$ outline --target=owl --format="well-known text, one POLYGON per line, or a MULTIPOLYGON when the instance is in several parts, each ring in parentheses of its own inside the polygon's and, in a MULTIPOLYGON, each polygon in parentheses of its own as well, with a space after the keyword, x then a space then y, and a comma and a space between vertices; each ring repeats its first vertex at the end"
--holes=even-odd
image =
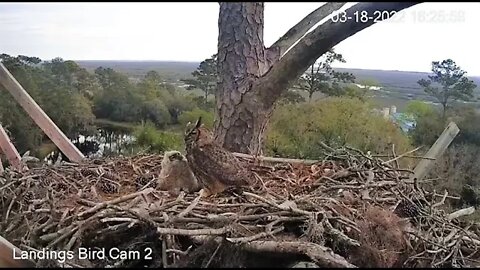
POLYGON ((188 192, 195 192, 200 189, 199 184, 196 178, 189 167, 187 160, 179 151, 166 151, 164 155, 161 165, 161 171, 157 181, 157 185, 158 189, 172 191, 177 194, 181 190, 188 192))
POLYGON ((190 125, 187 125, 187 129, 185 133, 186 157, 193 172, 203 187, 203 195, 208 196, 222 192, 229 187, 234 186, 242 186, 249 185, 250 179, 253 179, 251 172, 242 166, 240 162, 232 153, 215 143, 212 135, 207 129, 202 126, 200 117, 193 128, 189 129, 190 125))

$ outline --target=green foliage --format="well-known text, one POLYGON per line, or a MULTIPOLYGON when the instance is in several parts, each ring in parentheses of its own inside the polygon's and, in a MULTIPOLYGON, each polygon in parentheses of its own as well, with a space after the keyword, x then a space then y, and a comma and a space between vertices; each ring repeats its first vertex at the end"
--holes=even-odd
POLYGON ((425 92, 439 101, 443 108, 443 115, 444 117, 448 107, 452 100, 463 100, 467 101, 473 98, 473 91, 476 87, 473 81, 469 80, 465 75, 467 71, 464 71, 451 59, 440 61, 432 61, 432 72, 435 74, 428 76, 429 80, 423 79, 419 80, 418 84, 423 87, 425 92))
POLYGON ((209 129, 212 130, 214 122, 214 116, 213 112, 200 109, 193 109, 195 110, 185 112, 180 115, 179 120, 179 122, 183 128, 184 127, 186 126, 188 122, 195 123, 201 115, 202 119, 202 123, 209 129))
POLYGON ((463 144, 476 145, 480 146, 480 114, 474 107, 461 107, 457 106, 452 108, 446 115, 446 122, 443 118, 441 113, 433 109, 434 108, 416 118, 417 123, 415 128, 411 133, 412 141, 417 145, 424 145, 431 146, 441 134, 449 122, 452 121, 456 123, 460 130, 459 134, 455 138, 451 144, 463 144))
POLYGON ((463 196, 456 207, 462 207, 462 205, 469 205, 476 204, 476 196, 472 196, 471 187, 478 192, 478 188, 480 187, 480 166, 478 166, 478 153, 480 149, 478 145, 466 144, 457 144, 449 147, 438 161, 437 161, 427 177, 431 179, 440 178, 438 181, 435 181, 433 187, 438 191, 448 190, 449 194, 455 196, 463 196))
POLYGON ((198 68, 192 74, 195 79, 187 79, 181 80, 188 85, 187 90, 199 89, 204 92, 204 102, 207 103, 208 101, 208 95, 214 94, 215 90, 217 86, 217 56, 216 54, 211 57, 201 62, 198 68))
MULTIPOLYGON (((71 61, 67 61, 57 58, 49 62, 41 62, 40 58, 23 56, 13 57, 2 53, 0 57, 3 63, 52 120, 58 125, 69 138, 73 138, 80 134, 89 135, 94 129, 94 117, 91 107, 91 98, 93 93, 99 90, 94 77, 71 61)), ((0 89, 0 120, 11 133, 11 137, 15 145, 20 151, 33 150, 40 145, 45 137, 43 133, 23 110, 4 89, 0 89)))
POLYGON ((435 110, 433 106, 429 104, 419 100, 415 100, 407 103, 405 110, 406 113, 410 115, 415 119, 418 119, 422 117, 431 115, 435 113, 435 110))
POLYGON ((410 149, 409 139, 391 122, 378 115, 374 114, 371 106, 357 99, 333 97, 312 103, 280 106, 273 114, 267 134, 266 146, 268 154, 301 158, 317 158, 323 154, 323 149, 319 143, 323 142, 333 147, 339 147, 347 145, 366 151, 374 153, 391 153, 391 144, 395 144, 396 151, 400 153, 410 149))
MULTIPOLYGON (((331 64, 336 61, 344 63, 346 62, 341 54, 336 53, 332 50, 330 50, 315 63, 308 70, 302 77, 300 77, 295 85, 296 88, 308 92, 309 101, 311 101, 314 93, 317 92, 321 92, 329 96, 341 96, 346 95, 347 90, 342 87, 339 83, 353 83, 356 77, 351 73, 337 72, 332 69, 331 64)), ((351 90, 350 88, 350 93, 354 93, 351 90)))
POLYGON ((136 144, 139 146, 148 150, 148 152, 159 153, 170 150, 177 150, 179 151, 184 148, 183 139, 181 135, 176 133, 166 132, 160 131, 156 128, 154 124, 150 122, 146 122, 141 125, 134 131, 134 135, 136 138, 136 144))
POLYGON ((288 91, 284 92, 278 101, 278 104, 294 104, 304 102, 306 101, 304 97, 295 89, 289 89, 288 91))

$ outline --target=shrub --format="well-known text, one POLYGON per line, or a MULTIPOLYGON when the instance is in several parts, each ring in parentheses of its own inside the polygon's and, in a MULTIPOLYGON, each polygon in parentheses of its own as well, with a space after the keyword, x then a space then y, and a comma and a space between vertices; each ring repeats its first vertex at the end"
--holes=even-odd
POLYGON ((150 120, 158 127, 164 128, 166 125, 170 123, 171 119, 170 113, 165 105, 161 100, 157 99, 152 99, 154 100, 146 101, 143 105, 143 110, 144 114, 143 116, 146 120, 150 120))
POLYGON ((160 153, 169 150, 174 149, 180 151, 184 148, 183 138, 180 134, 169 132, 165 132, 157 130, 154 124, 150 122, 147 122, 137 127, 134 133, 136 140, 137 145, 144 148, 148 148, 148 152, 160 153))
POLYGON ((273 114, 267 134, 266 149, 268 154, 301 158, 319 158, 323 153, 322 142, 333 147, 339 147, 347 145, 366 151, 379 154, 391 153, 393 143, 398 154, 412 149, 408 138, 391 122, 378 115, 374 114, 370 105, 354 98, 348 98, 332 97, 312 103, 294 104, 281 106, 273 114))
POLYGON ((204 123, 205 127, 206 127, 211 130, 213 127, 214 120, 214 116, 213 112, 200 109, 199 110, 198 108, 191 111, 187 111, 182 113, 179 118, 179 122, 183 127, 187 125, 188 122, 195 123, 201 115, 202 119, 202 123, 204 123))

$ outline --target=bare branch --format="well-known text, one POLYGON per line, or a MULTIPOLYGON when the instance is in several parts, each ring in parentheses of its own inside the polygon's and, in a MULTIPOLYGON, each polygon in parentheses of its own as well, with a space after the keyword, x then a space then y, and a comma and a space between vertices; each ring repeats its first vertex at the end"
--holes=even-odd
POLYGON ((303 19, 289 30, 268 49, 271 50, 279 50, 279 57, 283 56, 284 53, 297 41, 304 35, 316 24, 331 14, 335 11, 341 8, 346 2, 328 2, 315 10, 309 14, 303 19))
MULTIPOLYGON (((289 50, 281 60, 274 64, 270 71, 257 81, 255 87, 260 89, 260 96, 267 106, 273 104, 278 98, 288 87, 291 82, 300 77, 302 73, 318 59, 322 55, 342 41, 377 22, 372 19, 364 23, 352 19, 345 22, 334 22, 330 20, 324 23, 308 34, 296 44, 293 48, 289 50)), ((355 18, 354 12, 367 12, 373 16, 375 11, 385 11, 390 12, 403 10, 421 2, 392 2, 378 3, 368 2, 366 3, 360 3, 346 10, 346 17, 355 18)))
POLYGON ((311 258, 315 262, 322 266, 327 267, 356 268, 356 266, 351 264, 347 261, 343 257, 339 255, 334 253, 331 249, 317 244, 312 243, 300 242, 287 242, 265 241, 255 241, 248 243, 243 246, 246 250, 257 252, 259 251, 264 252, 278 252, 292 254, 304 254, 311 258))

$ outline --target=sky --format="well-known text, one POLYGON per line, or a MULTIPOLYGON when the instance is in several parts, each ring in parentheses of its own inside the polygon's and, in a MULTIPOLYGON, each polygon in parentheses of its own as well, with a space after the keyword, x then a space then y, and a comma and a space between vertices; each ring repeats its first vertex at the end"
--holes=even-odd
MULTIPOLYGON (((70 60, 154 60, 177 61, 202 61, 216 52, 218 33, 218 18, 219 6, 217 2, 190 3, 167 3, 0 3, 0 53, 34 56, 47 60, 57 57, 70 60)), ((479 47, 478 32, 480 25, 480 3, 452 3, 422 3, 400 12, 392 19, 375 24, 341 42, 334 49, 345 57, 346 63, 337 64, 333 67, 413 71, 428 72, 431 68, 431 62, 451 58, 469 75, 480 76, 480 63, 476 53, 479 47)), ((271 45, 291 27, 309 13, 324 3, 319 2, 288 3, 266 2, 265 7, 265 22, 264 39, 267 46, 271 45)))

